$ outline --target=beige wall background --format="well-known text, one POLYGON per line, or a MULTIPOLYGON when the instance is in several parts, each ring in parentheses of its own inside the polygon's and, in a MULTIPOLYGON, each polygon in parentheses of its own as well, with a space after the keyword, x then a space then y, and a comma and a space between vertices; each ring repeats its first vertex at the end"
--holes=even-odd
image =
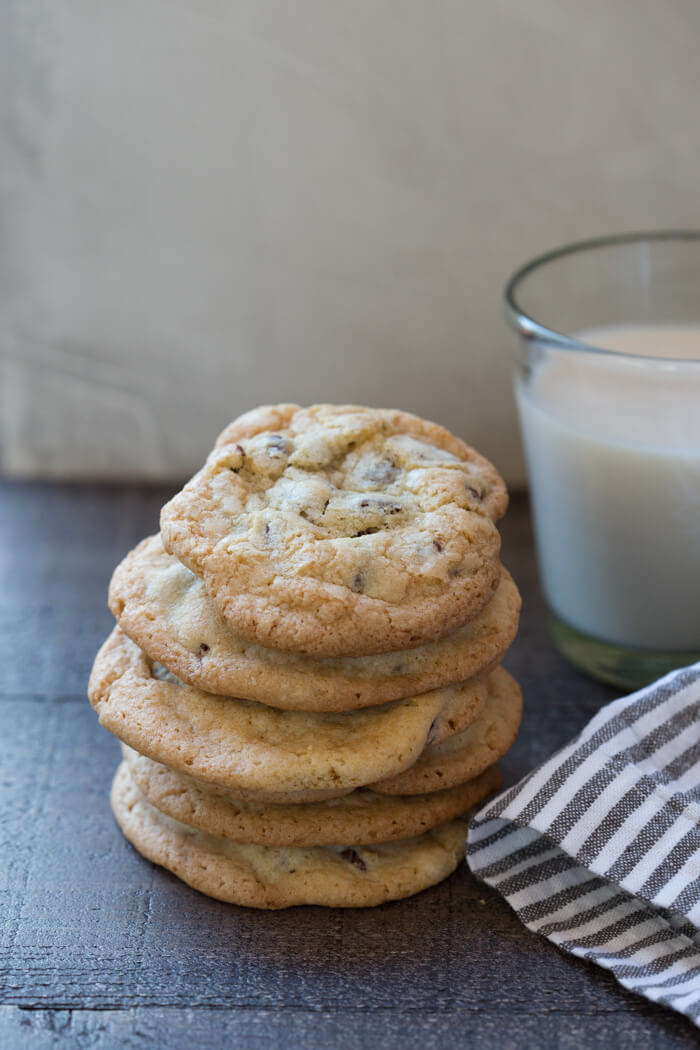
POLYGON ((445 423, 490 456, 512 482, 522 481, 523 471, 510 383, 510 336, 500 316, 500 291, 508 273, 528 256, 570 239, 637 228, 700 225, 700 6, 696 0, 490 0, 3 0, 0 19, 0 466, 6 473, 31 476, 178 477, 195 469, 228 419, 262 401, 347 400, 404 407, 445 423))

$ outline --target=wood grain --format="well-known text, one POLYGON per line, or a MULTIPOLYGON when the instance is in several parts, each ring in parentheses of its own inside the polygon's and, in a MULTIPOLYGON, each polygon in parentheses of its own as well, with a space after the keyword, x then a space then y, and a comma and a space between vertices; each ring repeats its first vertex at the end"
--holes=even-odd
MULTIPOLYGON (((4 483, 0 486, 0 711, 4 741, 0 795, 3 834, 0 932, 0 1047, 8 1048, 210 1047, 393 1048, 463 1046, 479 1048, 590 1047, 678 1048, 696 1046, 696 1032, 685 1020, 623 992, 606 973, 565 955, 524 929, 504 902, 460 869, 452 879, 414 899, 356 913, 309 908, 264 914, 219 904, 197 894, 139 857, 116 831, 106 796, 119 753, 116 743, 100 729, 84 694, 93 654, 111 626, 105 594, 111 569, 131 545, 157 527, 158 509, 172 490, 140 486, 81 486, 4 483)), ((526 502, 518 497, 504 523, 504 559, 525 595, 522 629, 506 663, 523 685, 526 711, 522 733, 504 768, 512 781, 569 739, 614 692, 579 675, 554 652, 548 639, 538 590, 526 502)))

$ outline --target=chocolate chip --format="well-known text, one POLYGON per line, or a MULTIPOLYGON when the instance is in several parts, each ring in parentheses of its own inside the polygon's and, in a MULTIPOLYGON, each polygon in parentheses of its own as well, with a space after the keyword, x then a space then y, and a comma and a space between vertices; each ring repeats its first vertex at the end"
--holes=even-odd
POLYGON ((467 494, 473 498, 480 501, 483 497, 483 493, 478 489, 474 486, 468 484, 466 487, 467 494))
POLYGON ((357 852, 351 848, 346 848, 340 851, 340 857, 353 865, 363 872, 367 872, 367 865, 357 852))
POLYGON ((270 434, 266 440, 266 450, 269 455, 278 457, 287 454, 290 448, 290 443, 284 436, 277 434, 270 434))
POLYGON ((265 523, 264 528, 264 535, 269 538, 270 532, 270 527, 268 523, 265 523))
POLYGON ((210 646, 206 643, 202 642, 201 644, 200 642, 199 650, 200 654, 203 654, 208 652, 210 648, 210 646))
POLYGON ((397 502, 384 499, 380 497, 370 497, 361 500, 359 504, 360 508, 365 509, 369 508, 384 514, 394 514, 399 512, 403 509, 401 504, 397 502))
MULTIPOLYGON (((240 444, 236 444, 235 447, 236 452, 242 457, 240 458, 245 458, 245 450, 240 444)), ((241 469, 241 465, 235 467, 231 465, 229 468, 233 473, 238 474, 241 469)))
POLYGON ((369 527, 354 534, 354 538, 355 538, 376 533, 381 530, 377 527, 369 527))
POLYGON ((393 461, 389 459, 381 459, 372 463, 364 473, 364 479, 376 484, 387 486, 395 480, 399 473, 398 469, 393 461))
POLYGON ((360 594, 363 590, 365 585, 365 578, 363 572, 357 572, 354 577, 352 583, 352 590, 360 594))
POLYGON ((439 553, 443 551, 443 546, 440 541, 436 540, 433 540, 433 546, 435 550, 439 553))

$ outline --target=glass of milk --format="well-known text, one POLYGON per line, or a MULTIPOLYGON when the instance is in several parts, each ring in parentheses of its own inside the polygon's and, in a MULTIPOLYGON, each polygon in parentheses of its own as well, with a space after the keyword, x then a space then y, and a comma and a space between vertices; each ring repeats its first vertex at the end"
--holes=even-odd
POLYGON ((555 644, 572 662, 597 677, 620 686, 635 688, 674 668, 700 659, 700 231, 623 235, 570 245, 532 261, 512 277, 505 290, 506 316, 519 335, 515 387, 528 470, 540 572, 555 644))

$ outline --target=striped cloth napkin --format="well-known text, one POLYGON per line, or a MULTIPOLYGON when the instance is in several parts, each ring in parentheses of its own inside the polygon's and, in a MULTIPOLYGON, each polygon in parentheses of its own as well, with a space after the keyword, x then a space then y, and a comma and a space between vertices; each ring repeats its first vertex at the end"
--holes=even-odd
POLYGON ((503 895, 528 928, 547 937, 559 947, 610 970, 624 987, 683 1013, 700 1026, 700 663, 669 675, 642 690, 605 706, 574 741, 514 786, 486 805, 477 815, 468 833, 467 860, 473 872, 503 895))

